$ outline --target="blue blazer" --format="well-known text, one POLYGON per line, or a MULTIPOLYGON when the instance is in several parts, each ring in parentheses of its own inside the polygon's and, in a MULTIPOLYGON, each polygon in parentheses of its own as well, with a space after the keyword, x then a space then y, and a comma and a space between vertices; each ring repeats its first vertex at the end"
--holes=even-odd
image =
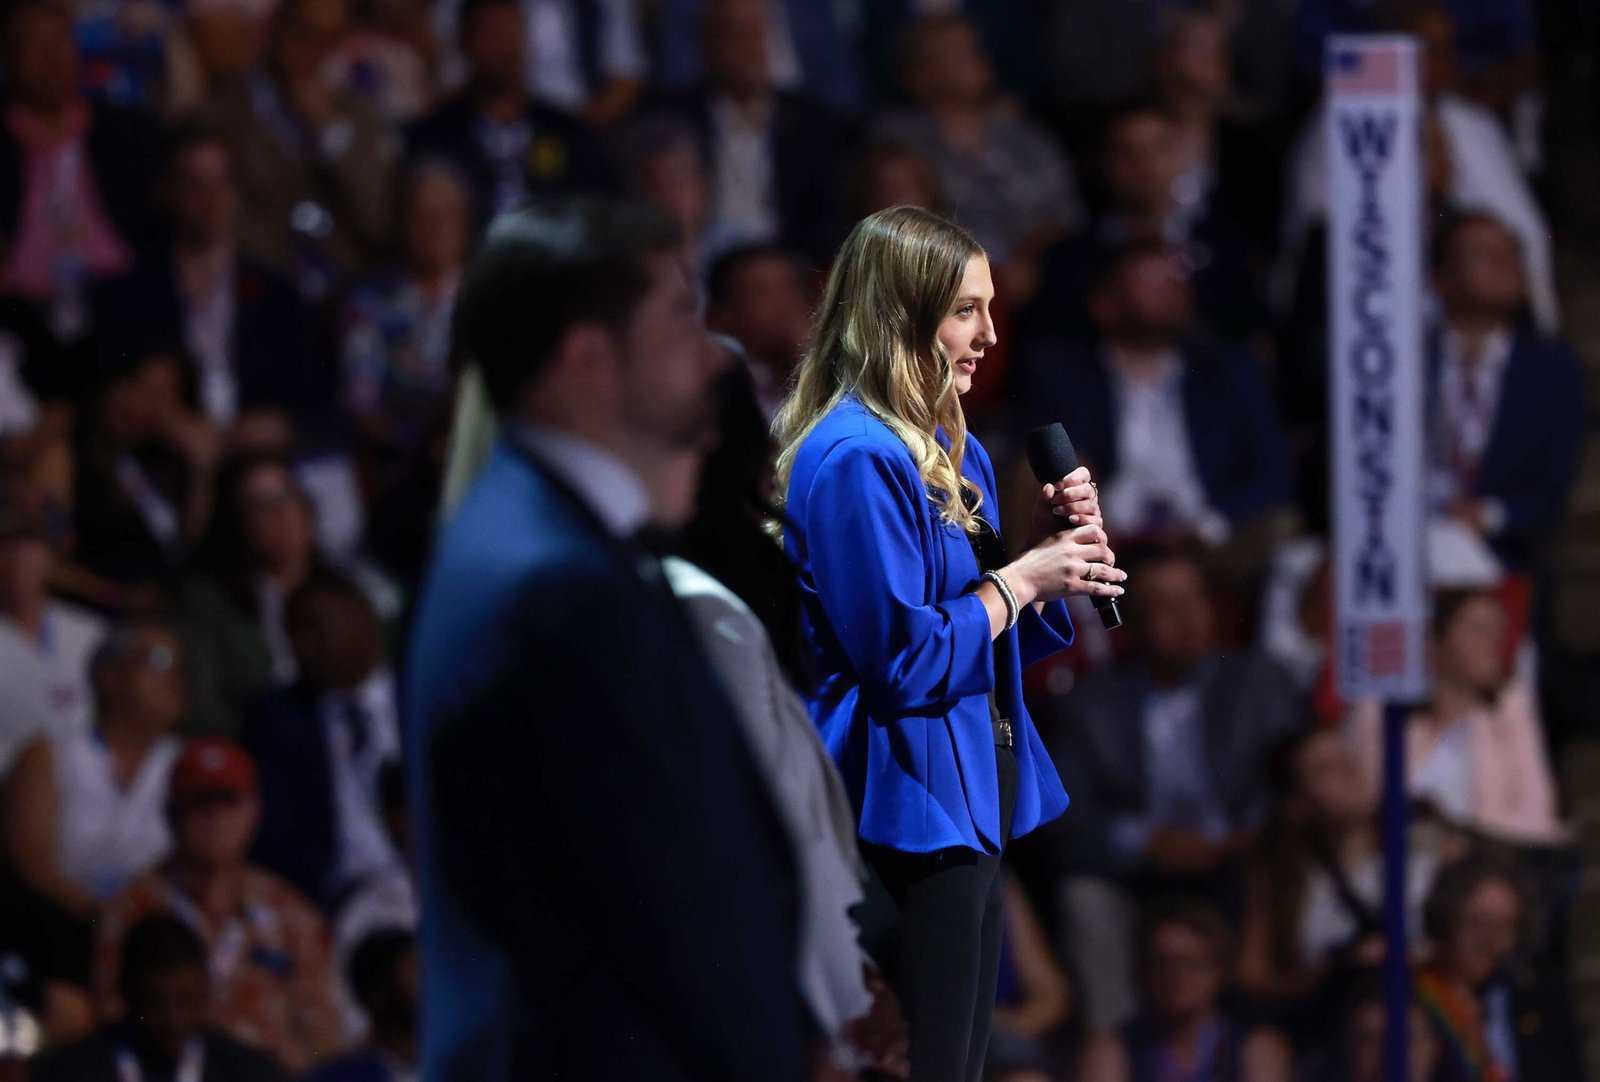
MULTIPOLYGON (((981 574, 969 540, 959 527, 943 523, 906 446, 852 395, 819 422, 797 451, 788 491, 786 545, 800 572, 805 616, 821 679, 812 703, 812 713, 860 814, 860 834, 865 841, 914 853, 959 846, 994 854, 1003 848, 995 750, 988 696, 993 691, 1001 713, 1012 722, 1019 779, 1011 836, 1019 836, 1062 814, 1069 800, 1023 704, 1021 669, 1072 643, 1073 629, 1063 603, 1047 606, 1043 618, 1029 606, 1016 627, 992 641, 986 606, 974 595, 981 574)), ((962 471, 982 492, 981 514, 993 523, 997 504, 993 468, 981 444, 969 437, 962 471)))
MULTIPOLYGON (((1188 444, 1208 502, 1236 525, 1290 501, 1289 452, 1264 381, 1254 361, 1243 352, 1215 342, 1196 341, 1183 345, 1180 389, 1188 444)), ((1026 429, 1058 421, 1065 425, 1080 456, 1103 479, 1117 474, 1119 441, 1112 378, 1099 349, 1092 344, 1065 348, 1044 346, 1030 352, 1019 367, 1018 409, 1026 429)))
POLYGON ((407 671, 406 746, 422 912, 422 1077, 430 1082, 507 1082, 524 1079, 799 1082, 805 1060, 805 1016, 794 977, 794 878, 786 841, 733 716, 654 562, 612 538, 579 500, 522 451, 503 441, 442 537, 420 598, 407 671))

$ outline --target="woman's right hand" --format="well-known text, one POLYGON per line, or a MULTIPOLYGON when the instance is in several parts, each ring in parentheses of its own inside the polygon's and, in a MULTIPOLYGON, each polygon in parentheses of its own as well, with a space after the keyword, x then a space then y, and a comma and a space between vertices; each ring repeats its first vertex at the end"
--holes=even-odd
POLYGON ((1085 525, 1047 538, 1000 571, 1021 604, 1056 601, 1074 594, 1115 597, 1122 596, 1126 573, 1115 567, 1115 555, 1109 546, 1105 531, 1098 525, 1085 525))

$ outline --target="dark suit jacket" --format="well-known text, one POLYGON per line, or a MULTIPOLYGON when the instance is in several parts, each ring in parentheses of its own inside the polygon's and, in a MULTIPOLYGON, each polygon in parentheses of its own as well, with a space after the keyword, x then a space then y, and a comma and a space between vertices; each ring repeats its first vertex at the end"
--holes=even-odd
MULTIPOLYGON (((154 125, 137 111, 92 102, 87 144, 89 167, 99 199, 121 239, 133 247, 143 244, 149 236, 151 221, 151 192, 159 137, 154 125)), ((10 242, 17 234, 24 195, 24 156, 22 148, 7 124, 0 123, 0 236, 10 242)))
POLYGON ((268 693, 246 706, 239 741, 256 762, 261 802, 261 819, 251 859, 281 876, 330 912, 336 906, 332 880, 338 857, 339 824, 334 794, 332 765, 325 728, 317 709, 317 693, 301 682, 289 687, 268 693))
MULTIPOLYGON (((1523 563, 1545 549, 1559 524, 1577 468, 1585 426, 1586 398, 1582 365, 1569 348, 1525 328, 1516 334, 1488 441, 1479 465, 1476 496, 1503 502, 1508 516, 1504 530, 1490 540, 1501 558, 1511 563, 1523 563)), ((1430 339, 1429 382, 1435 410, 1440 366, 1439 338, 1430 339)))
MULTIPOLYGON (((530 103, 525 114, 533 132, 533 142, 523 166, 530 195, 561 195, 590 191, 613 191, 617 185, 615 170, 593 131, 572 115, 546 106, 530 103)), ((475 209, 481 224, 493 214, 495 182, 493 167, 482 146, 477 133, 478 115, 469 96, 460 95, 444 103, 433 113, 409 126, 405 140, 407 161, 435 158, 444 160, 460 171, 472 191, 475 209)))
POLYGON ((794 980, 793 874, 785 842, 734 717, 654 564, 607 535, 583 504, 521 450, 504 441, 444 534, 420 599, 409 657, 406 742, 423 919, 423 1077, 461 1082, 521 1078, 695 1080, 799 1080, 805 1067, 804 1016, 794 980))
MULTIPOLYGON (((1151 686, 1145 670, 1130 663, 1089 677, 1068 696, 1039 711, 1041 731, 1073 802, 1068 814, 1041 830, 1035 856, 1052 875, 1081 874, 1122 875, 1138 871, 1117 854, 1111 842, 1112 825, 1121 817, 1138 817, 1147 810, 1147 757, 1144 744, 1143 697, 1151 686)), ((1267 756, 1300 724, 1299 702, 1288 675, 1273 661, 1256 653, 1221 655, 1206 663, 1202 673, 1202 708, 1207 772, 1233 827, 1248 826, 1267 801, 1265 770, 1267 756)))
MULTIPOLYGON (((132 1028, 121 1022, 106 1027, 84 1039, 49 1053, 31 1063, 30 1082, 123 1082, 117 1061, 119 1049, 125 1047, 136 1048, 140 1044, 132 1028)), ((202 1082, 287 1082, 288 1076, 272 1059, 221 1034, 211 1033, 204 1037, 202 1082)), ((147 1082, 169 1082, 173 1075, 159 1073, 159 1066, 145 1063, 144 1076, 147 1082)))
MULTIPOLYGON (((1254 361, 1242 352, 1213 343, 1197 341, 1182 346, 1181 394, 1190 449, 1209 503, 1236 525, 1288 502, 1290 491, 1287 448, 1262 377, 1254 361)), ((1097 345, 1042 345, 1019 360, 1017 403, 1026 429, 1060 420, 1066 427, 1081 458, 1103 478, 1115 478, 1118 468, 1117 412, 1114 406, 1112 376, 1097 345)))
MULTIPOLYGON (((327 411, 339 383, 327 337, 290 281, 256 260, 241 255, 236 271, 236 314, 232 340, 234 374, 239 382, 239 408, 276 407, 302 419, 327 411)), ((137 359, 138 352, 182 347, 186 314, 178 287, 170 249, 161 248, 147 254, 133 273, 102 285, 94 292, 100 364, 110 366, 137 359)))
MULTIPOLYGON (((853 150, 856 135, 852 121, 800 93, 780 91, 775 94, 771 133, 776 208, 782 243, 807 255, 816 266, 827 266, 843 238, 846 224, 842 217, 841 165, 853 150)), ((697 133, 705 159, 713 171, 717 168, 712 107, 716 92, 708 85, 660 100, 660 107, 681 117, 697 133)))

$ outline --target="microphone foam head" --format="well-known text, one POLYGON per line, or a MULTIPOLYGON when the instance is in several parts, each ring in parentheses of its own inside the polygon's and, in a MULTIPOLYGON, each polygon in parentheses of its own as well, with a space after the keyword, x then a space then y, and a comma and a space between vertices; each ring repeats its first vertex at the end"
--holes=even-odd
POLYGON ((1079 467, 1078 459, 1071 441, 1063 425, 1058 422, 1029 431, 1025 437, 1025 449, 1030 466, 1037 480, 1042 484, 1056 482, 1079 467))

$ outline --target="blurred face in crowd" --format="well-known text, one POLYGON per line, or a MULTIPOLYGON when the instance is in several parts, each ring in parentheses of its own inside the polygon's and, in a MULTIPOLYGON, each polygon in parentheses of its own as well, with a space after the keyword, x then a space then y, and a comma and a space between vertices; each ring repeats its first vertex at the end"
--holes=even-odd
MULTIPOLYGON (((1351 1014, 1347 1023, 1348 1058, 1351 1070, 1350 1082, 1383 1082, 1385 1075, 1387 1008, 1382 999, 1370 999, 1357 1006, 1351 1014)), ((1438 1054, 1437 1040, 1422 1011, 1414 1006, 1408 1013, 1409 1028, 1408 1055, 1411 1066, 1409 1076, 1414 1079, 1426 1079, 1432 1077, 1438 1054)))
POLYGON ((1154 1011, 1165 1019, 1180 1021, 1202 1018, 1215 1011, 1224 978, 1223 967, 1218 946, 1185 923, 1167 920, 1151 929, 1145 946, 1149 1002, 1154 1011))
POLYGON ((1163 213, 1170 205, 1179 164, 1172 121, 1158 110, 1140 110, 1120 117, 1107 135, 1104 151, 1103 167, 1105 180, 1115 206, 1124 213, 1139 216, 1163 213))
POLYGON ((1423 88, 1426 96, 1431 97, 1454 90, 1461 80, 1456 49, 1454 21, 1444 8, 1436 6, 1425 9, 1413 20, 1411 30, 1420 43, 1423 56, 1423 88))
POLYGON ((185 689, 181 672, 181 648, 176 638, 167 631, 151 628, 140 631, 125 656, 102 666, 95 675, 98 696, 103 711, 138 724, 143 731, 154 733, 170 730, 182 717, 185 707, 185 689))
POLYGON ((26 534, 0 539, 0 612, 9 613, 35 609, 47 596, 47 585, 54 563, 53 551, 45 537, 26 534))
POLYGON ((977 33, 970 23, 958 17, 934 16, 914 30, 907 76, 908 89, 915 100, 926 107, 948 104, 971 105, 984 101, 992 91, 994 74, 992 65, 977 33))
POLYGON ((287 630, 302 674, 314 687, 346 689, 357 687, 373 673, 381 662, 381 631, 375 612, 365 600, 329 591, 321 591, 310 597, 298 608, 287 630))
POLYGON ((1500 879, 1488 879, 1477 886, 1462 907, 1441 948, 1441 962, 1456 980, 1472 988, 1481 987, 1516 950, 1523 916, 1521 900, 1513 885, 1500 879))
POLYGON ((1497 693, 1506 676, 1506 614, 1499 601, 1491 594, 1478 594, 1462 603, 1436 635, 1434 654, 1435 671, 1438 678, 1487 698, 1497 693))
POLYGON ((877 155, 870 164, 862 195, 865 205, 860 209, 863 216, 894 206, 907 205, 931 210, 940 202, 937 181, 927 160, 916 153, 896 151, 877 155))
POLYGON ((102 406, 102 429, 116 442, 125 447, 131 447, 157 437, 172 414, 183 409, 183 375, 178 360, 167 355, 153 355, 140 362, 133 370, 118 377, 106 390, 102 406))
POLYGON ((259 800, 256 795, 227 792, 201 795, 192 799, 174 815, 176 849, 182 859, 208 868, 229 867, 243 862, 255 836, 259 820, 259 800))
POLYGON ((42 112, 51 112, 64 108, 77 97, 79 56, 68 14, 52 7, 33 5, 16 12, 8 21, 9 39, 4 59, 11 96, 24 105, 42 112))
POLYGON ((1160 348, 1172 344, 1187 330, 1192 318, 1192 291, 1178 260, 1170 253, 1153 251, 1125 257, 1110 278, 1091 299, 1091 311, 1104 336, 1113 343, 1150 348, 1160 348))
POLYGON ((1226 31, 1220 20, 1211 15, 1195 13, 1183 16, 1170 32, 1156 61, 1159 79, 1165 99, 1175 108, 1202 106, 1214 109, 1221 105, 1230 92, 1232 81, 1231 59, 1226 31))
POLYGON ((285 6, 280 10, 271 43, 271 54, 274 67, 284 82, 293 85, 305 80, 319 77, 322 66, 340 42, 349 22, 348 0, 285 0, 285 6))
POLYGON ((1449 317, 1511 320, 1526 301, 1526 287, 1520 246, 1515 235, 1499 223, 1486 220, 1475 220, 1459 226, 1449 245, 1449 250, 1435 277, 1436 289, 1449 317))
POLYGON ((1139 569, 1140 595, 1137 605, 1143 659, 1159 680, 1176 681, 1186 678, 1197 664, 1213 652, 1216 635, 1214 608, 1199 567, 1192 559, 1165 559, 1139 569))
POLYGON ((772 82, 767 39, 766 15, 760 0, 710 0, 704 11, 702 29, 702 48, 706 70, 716 84, 726 92, 738 97, 762 94, 770 89, 772 82))
POLYGON ((483 6, 472 11, 461 29, 461 48, 470 65, 474 80, 485 93, 501 94, 519 91, 524 86, 525 70, 525 29, 520 6, 514 1, 483 6))
POLYGON ((183 965, 143 975, 135 980, 136 994, 130 996, 129 1013, 145 1030, 160 1051, 170 1060, 179 1061, 186 1044, 205 1030, 211 1011, 211 994, 209 976, 203 967, 183 965))
POLYGON ((1297 752, 1294 767, 1296 788, 1295 799, 1303 821, 1334 826, 1352 825, 1371 820, 1378 808, 1378 795, 1375 788, 1363 774, 1354 752, 1340 732, 1323 729, 1308 737, 1297 752))
POLYGON ((170 180, 170 195, 175 231, 181 241, 206 246, 224 243, 232 238, 238 207, 238 194, 233 174, 231 154, 220 142, 196 142, 183 149, 173 162, 170 180))
POLYGON ((700 235, 709 220, 709 190, 706 172, 698 151, 692 142, 685 140, 666 147, 647 157, 641 164, 639 179, 639 194, 677 222, 686 237, 693 238, 700 235))
POLYGON ((954 386, 958 395, 970 392, 976 371, 986 350, 997 343, 996 330, 990 309, 995 295, 989 263, 986 257, 979 255, 968 260, 952 309, 939 324, 936 335, 954 367, 954 386))
POLYGON ((641 261, 650 283, 622 331, 612 336, 618 360, 613 388, 622 423, 632 437, 653 445, 671 449, 701 449, 713 430, 716 410, 715 380, 730 362, 725 353, 714 344, 701 319, 696 291, 682 258, 676 253, 658 252, 644 254, 641 261))
POLYGON ((444 274, 462 266, 471 237, 471 218, 468 192, 457 178, 444 169, 428 169, 417 175, 407 187, 403 223, 408 264, 414 273, 424 277, 444 274))
POLYGON ((775 364, 783 373, 797 361, 808 332, 811 300, 803 269, 796 259, 784 253, 770 252, 752 256, 739 265, 728 286, 728 295, 711 313, 712 326, 740 341, 752 357, 775 364))
POLYGON ((263 569, 272 570, 295 566, 309 559, 314 539, 312 513, 307 501, 287 469, 276 463, 264 463, 241 479, 240 508, 243 519, 241 528, 250 550, 263 569))

